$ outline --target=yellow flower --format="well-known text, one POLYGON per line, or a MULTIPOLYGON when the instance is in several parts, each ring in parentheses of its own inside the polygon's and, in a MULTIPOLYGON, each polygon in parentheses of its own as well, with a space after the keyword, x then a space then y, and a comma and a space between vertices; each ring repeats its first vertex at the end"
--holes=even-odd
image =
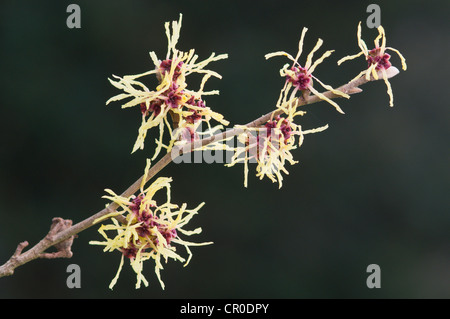
POLYGON ((390 50, 396 52, 401 60, 403 70, 406 71, 407 67, 405 58, 403 56, 398 50, 391 47, 386 47, 386 38, 384 29, 381 25, 377 28, 379 33, 375 40, 374 39, 375 48, 370 51, 361 36, 361 22, 359 22, 357 32, 358 45, 362 51, 356 54, 344 57, 338 61, 338 65, 345 61, 357 58, 357 57, 364 55, 368 63, 368 68, 360 73, 355 79, 356 79, 364 75, 369 82, 371 74, 375 80, 379 80, 379 71, 387 87, 387 92, 390 98, 390 106, 393 107, 393 95, 391 86, 388 80, 389 76, 387 72, 388 68, 396 68, 391 65, 389 60, 391 56, 385 50, 390 50), (380 44, 380 39, 381 41, 381 47, 380 44))
POLYGON ((109 79, 111 84, 124 92, 109 99, 106 103, 132 98, 121 107, 125 108, 139 106, 142 116, 142 120, 132 152, 144 148, 144 143, 148 130, 154 127, 159 127, 159 137, 156 141, 158 146, 152 159, 156 158, 163 147, 169 150, 175 139, 172 134, 174 128, 178 128, 182 124, 191 124, 203 121, 209 123, 212 118, 224 125, 228 125, 228 121, 224 120, 222 115, 213 111, 206 105, 201 96, 219 94, 218 90, 204 91, 205 82, 211 77, 222 78, 217 72, 204 68, 211 62, 226 59, 228 54, 216 55, 212 53, 209 58, 198 62, 198 55, 194 54, 196 50, 192 49, 188 52, 179 51, 176 47, 180 34, 182 15, 180 14, 179 21, 172 21, 172 31, 169 22, 165 23, 165 28, 168 41, 167 53, 164 60, 159 60, 154 52, 150 52, 150 56, 155 66, 155 69, 136 75, 128 75, 123 77, 113 76, 115 80, 109 79), (186 77, 194 73, 201 74, 203 77, 198 92, 187 89, 186 77), (155 75, 159 82, 155 90, 151 90, 139 79, 149 75, 155 75), (163 143, 164 127, 167 127, 171 136, 171 141, 168 146, 163 143), (168 121, 171 116, 172 126, 168 121))
MULTIPOLYGON (((160 177, 149 186, 145 188, 145 183, 143 182, 138 196, 123 197, 116 194, 110 189, 104 190, 110 195, 102 197, 117 203, 122 208, 95 221, 94 223, 119 215, 123 215, 126 219, 126 223, 119 223, 116 219, 112 218, 112 224, 102 225, 98 231, 106 241, 91 241, 90 244, 105 246, 104 251, 109 253, 116 250, 122 253, 119 269, 108 287, 112 289, 116 283, 121 271, 125 258, 130 259, 130 264, 137 276, 136 289, 140 288, 142 282, 147 287, 148 283, 143 274, 143 261, 154 259, 155 263, 155 272, 162 288, 165 287, 159 271, 163 269, 162 258, 167 262, 169 258, 183 262, 187 265, 192 257, 192 252, 188 247, 212 244, 212 242, 194 243, 183 240, 179 234, 188 236, 201 233, 201 227, 194 230, 187 230, 183 228, 205 203, 203 203, 194 209, 187 209, 185 203, 180 207, 171 203, 170 188, 171 178, 160 177), (167 199, 165 203, 159 204, 152 198, 160 189, 165 189, 167 199), (179 255, 174 244, 184 246, 188 254, 187 260, 179 255), (106 232, 112 232, 111 238, 106 232)), ((148 159, 143 181, 145 181, 151 163, 148 159)))
POLYGON ((335 89, 330 86, 323 83, 316 77, 312 74, 316 68, 325 58, 329 57, 334 50, 328 50, 318 59, 313 64, 313 54, 323 45, 323 40, 319 38, 315 46, 307 57, 305 65, 301 66, 298 61, 303 49, 303 42, 307 29, 308 28, 303 28, 298 47, 298 52, 295 58, 288 53, 282 51, 266 54, 264 58, 268 59, 277 56, 285 56, 294 63, 291 66, 287 63, 280 71, 280 75, 286 78, 285 84, 281 92, 280 97, 277 103, 277 107, 287 113, 289 108, 296 107, 296 103, 297 99, 296 94, 300 92, 302 98, 307 98, 311 93, 333 105, 339 113, 344 113, 338 105, 338 104, 328 98, 313 87, 313 79, 318 82, 321 86, 330 91, 345 98, 349 98, 349 95, 335 89))
MULTIPOLYGON (((328 128, 328 126, 303 131, 301 127, 293 122, 293 112, 287 118, 279 116, 272 118, 262 127, 254 128, 241 127, 244 132, 237 137, 242 146, 236 147, 236 151, 230 163, 225 165, 231 167, 240 162, 244 162, 244 186, 248 187, 248 164, 256 162, 256 175, 261 181, 264 177, 268 177, 272 182, 278 182, 281 189, 283 177, 281 173, 289 174, 285 166, 287 161, 291 166, 299 162, 294 160, 291 151, 302 145, 304 139, 304 135, 312 133, 320 132, 328 128), (298 141, 295 140, 298 136, 298 141)), ((295 115, 303 115, 304 112, 296 112, 295 115)))

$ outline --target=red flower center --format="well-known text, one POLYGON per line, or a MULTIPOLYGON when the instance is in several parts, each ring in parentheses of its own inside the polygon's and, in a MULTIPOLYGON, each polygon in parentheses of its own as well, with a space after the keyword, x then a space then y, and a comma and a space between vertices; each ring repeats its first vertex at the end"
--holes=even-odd
POLYGON ((141 112, 144 116, 148 116, 150 111, 154 113, 155 116, 158 116, 161 111, 161 106, 163 102, 162 100, 158 99, 157 100, 151 101, 148 110, 146 104, 145 102, 144 102, 140 104, 140 108, 141 112))
MULTIPOLYGON (((177 236, 176 229, 168 229, 168 227, 160 222, 158 216, 152 214, 152 210, 145 209, 140 212, 140 206, 145 195, 141 194, 135 198, 131 202, 133 203, 129 207, 136 217, 138 222, 141 223, 139 227, 136 228, 138 235, 152 241, 155 246, 157 245, 159 241, 156 236, 151 234, 151 228, 157 227, 158 230, 161 234, 166 240, 169 245, 171 240, 177 236)), ((133 258, 136 256, 137 250, 134 244, 132 242, 129 244, 129 248, 123 248, 122 252, 125 256, 129 258, 133 258)))
MULTIPOLYGON (((161 62, 159 69, 161 75, 164 75, 171 72, 170 71, 172 66, 172 61, 173 60, 169 59, 161 62)), ((173 76, 173 81, 176 81, 181 74, 181 68, 183 64, 183 63, 181 60, 175 68, 173 76)))
POLYGON ((376 48, 369 51, 369 56, 367 57, 368 67, 372 65, 376 65, 375 70, 380 70, 381 68, 388 69, 391 65, 390 61, 389 60, 391 56, 387 53, 381 54, 381 50, 380 48, 376 48))
POLYGON ((289 75, 286 75, 286 77, 287 81, 291 83, 300 90, 304 90, 308 89, 309 86, 311 81, 311 74, 308 74, 306 68, 298 67, 293 67, 295 66, 291 67, 291 70, 295 72, 293 76, 289 75))
POLYGON ((269 121, 264 125, 267 129, 267 137, 271 139, 271 134, 273 129, 276 128, 280 120, 282 120, 282 122, 281 126, 279 128, 284 138, 285 145, 291 136, 292 128, 289 121, 288 120, 283 118, 283 120, 279 115, 275 120, 269 121))
MULTIPOLYGON (((191 124, 195 123, 196 122, 202 118, 202 115, 199 114, 197 110, 194 110, 192 114, 185 117, 186 121, 191 124)), ((196 101, 194 97, 192 97, 185 103, 187 104, 199 107, 204 108, 206 107, 204 102, 201 99, 197 100, 196 101)))

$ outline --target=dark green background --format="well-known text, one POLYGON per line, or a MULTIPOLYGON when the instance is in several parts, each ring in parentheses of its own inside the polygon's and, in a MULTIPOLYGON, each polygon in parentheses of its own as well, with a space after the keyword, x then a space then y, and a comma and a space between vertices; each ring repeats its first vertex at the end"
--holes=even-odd
MULTIPOLYGON (((162 273, 167 289, 161 290, 150 263, 143 268, 151 286, 135 290, 135 274, 126 265, 113 292, 107 288, 116 271, 121 257, 118 253, 102 253, 101 247, 88 245, 88 241, 101 239, 95 228, 82 232, 74 242, 72 259, 34 261, 17 269, 13 277, 0 278, 0 298, 116 298, 120 297, 177 298, 450 298, 449 131, 449 1, 381 1, 382 23, 386 30, 388 44, 400 50, 407 59, 408 69, 391 80, 396 106, 389 108, 386 89, 382 81, 365 85, 363 93, 338 102, 347 115, 338 114, 327 102, 305 107, 309 114, 299 121, 306 129, 329 124, 330 128, 323 133, 306 136, 304 145, 293 153, 300 164, 290 167, 281 190, 267 179, 258 181, 251 170, 248 189, 243 188, 243 166, 226 168, 221 164, 200 164, 170 165, 160 174, 173 177, 172 197, 175 203, 187 202, 192 207, 203 201, 207 204, 191 222, 191 227, 203 227, 203 234, 189 239, 196 241, 214 241, 215 245, 193 248, 194 257, 186 269, 179 262, 169 262, 162 273), (366 267, 373 263, 381 265, 381 289, 366 288, 366 267), (81 289, 68 289, 66 268, 71 262, 81 266, 81 289)), ((277 70, 287 61, 280 58, 264 61, 265 53, 282 50, 296 54, 301 28, 308 27, 304 52, 309 52, 319 36, 324 40, 323 49, 337 50, 314 72, 322 81, 336 87, 348 81, 367 65, 362 58, 337 67, 336 61, 344 55, 357 53, 356 28, 359 21, 363 21, 363 36, 370 45, 377 33, 365 26, 367 2, 274 1, 73 1, 81 6, 82 29, 66 28, 66 7, 72 1, 2 1, 0 8, 0 120, 0 264, 8 259, 20 241, 27 240, 33 245, 47 233, 52 217, 60 216, 77 222, 103 208, 107 201, 101 199, 105 187, 121 192, 141 175, 152 146, 148 141, 146 150, 130 154, 140 122, 140 113, 135 109, 121 110, 119 102, 105 107, 105 101, 119 92, 106 81, 108 76, 140 73, 153 67, 147 52, 155 50, 159 57, 167 53, 163 22, 177 19, 180 12, 184 14, 179 50, 195 49, 202 59, 212 52, 229 54, 229 60, 216 62, 210 67, 223 75, 223 80, 211 79, 206 88, 221 90, 220 96, 207 97, 206 102, 234 124, 243 124, 271 110, 284 83, 277 70)), ((394 53, 393 64, 400 68, 400 61, 394 53)))

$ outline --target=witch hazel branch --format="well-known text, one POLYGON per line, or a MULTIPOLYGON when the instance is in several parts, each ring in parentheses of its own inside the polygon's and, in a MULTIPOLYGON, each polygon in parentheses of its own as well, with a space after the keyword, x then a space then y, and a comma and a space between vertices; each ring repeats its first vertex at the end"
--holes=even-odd
POLYGON ((315 69, 335 52, 331 49, 319 54, 324 41, 319 38, 312 50, 303 58, 303 44, 308 29, 303 27, 295 56, 282 50, 266 54, 265 59, 286 59, 279 72, 282 79, 280 92, 272 111, 244 125, 230 125, 223 115, 213 110, 207 102, 207 96, 220 94, 218 90, 206 89, 209 78, 221 79, 221 75, 211 69, 209 65, 228 58, 227 54, 212 54, 202 61, 193 49, 185 52, 177 48, 183 18, 180 13, 179 20, 164 24, 168 43, 166 55, 159 58, 155 52, 149 52, 155 68, 136 75, 112 76, 110 83, 122 92, 108 100, 107 105, 123 100, 122 108, 135 108, 140 124, 132 152, 145 151, 145 142, 150 131, 156 131, 156 146, 146 161, 142 176, 120 195, 108 188, 104 197, 108 202, 104 209, 75 224, 71 220, 55 217, 47 235, 33 247, 27 250, 28 242, 20 242, 11 258, 0 267, 0 277, 12 275, 16 268, 38 258, 70 258, 73 254, 71 246, 78 233, 97 224, 101 240, 92 240, 89 244, 103 247, 103 251, 117 254, 119 261, 118 269, 109 286, 112 290, 117 282, 125 263, 129 264, 136 275, 135 287, 148 286, 149 282, 145 276, 144 265, 151 264, 161 287, 165 288, 161 273, 164 264, 171 260, 178 261, 187 266, 193 256, 192 247, 214 244, 210 242, 196 242, 188 239, 202 232, 201 228, 189 229, 188 224, 203 208, 204 202, 195 205, 177 204, 172 200, 171 183, 177 178, 155 176, 170 163, 190 163, 192 154, 201 154, 200 160, 223 163, 227 167, 243 164, 244 186, 248 187, 249 166, 255 166, 255 176, 262 180, 267 179, 281 187, 289 166, 298 164, 293 151, 302 146, 306 135, 327 131, 328 126, 305 128, 301 125, 301 118, 307 115, 304 106, 319 102, 328 103, 336 112, 345 113, 335 100, 339 98, 348 99, 354 94, 362 92, 361 86, 371 81, 382 80, 386 83, 389 105, 393 107, 393 91, 389 80, 400 72, 390 61, 391 57, 386 51, 394 51, 399 57, 403 71, 407 68, 405 59, 398 50, 387 46, 384 28, 380 25, 371 50, 361 37, 361 22, 357 28, 357 42, 360 52, 340 59, 337 64, 363 56, 365 60, 363 70, 347 83, 336 88, 324 83, 314 75, 315 69), (188 86, 188 80, 193 73, 201 77, 200 86, 195 89, 188 86), (158 85, 153 88, 145 84, 148 77, 155 77, 158 85), (154 200, 157 192, 165 193, 164 200, 154 200), (52 246, 56 251, 46 252, 52 246))

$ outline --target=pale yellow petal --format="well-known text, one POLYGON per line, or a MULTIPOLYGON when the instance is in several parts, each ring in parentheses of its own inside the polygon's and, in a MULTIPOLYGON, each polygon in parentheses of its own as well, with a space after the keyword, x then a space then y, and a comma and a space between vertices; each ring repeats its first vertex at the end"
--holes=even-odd
POLYGON ((318 59, 313 63, 311 67, 309 67, 308 71, 309 73, 313 73, 315 69, 319 64, 323 62, 323 60, 331 55, 334 50, 328 50, 318 59))
POLYGON ((154 53, 153 51, 149 53, 150 56, 155 66, 155 67, 159 67, 161 63, 157 57, 155 51, 154 53))
POLYGON ((344 62, 348 60, 351 60, 356 58, 364 54, 364 52, 362 51, 358 53, 358 54, 346 56, 340 59, 337 63, 339 65, 344 62))
POLYGON ((122 255, 118 270, 115 276, 112 280, 108 288, 112 290, 116 283, 118 279, 123 266, 124 260, 124 258, 123 253, 122 255))
POLYGON ((348 99, 350 98, 350 95, 347 94, 343 92, 336 89, 335 89, 329 85, 325 84, 322 82, 317 78, 313 76, 314 80, 316 81, 322 86, 326 89, 330 91, 335 94, 348 99))
POLYGON ((379 42, 380 39, 383 39, 384 42, 384 35, 383 37, 384 33, 384 28, 380 25, 377 29, 379 33, 377 37, 375 38, 374 42, 375 48, 379 48, 380 47, 379 42))
POLYGON ((106 220, 106 219, 120 215, 123 212, 119 212, 115 211, 114 212, 107 214, 99 218, 95 219, 93 223, 92 224, 92 225, 104 220, 106 220))
POLYGON ((311 51, 307 57, 307 60, 305 66, 306 70, 307 68, 308 70, 311 65, 313 56, 316 51, 322 46, 323 42, 323 40, 319 38, 315 46, 312 51, 311 51))
POLYGON ((392 107, 394 106, 393 101, 393 93, 392 88, 388 79, 388 77, 385 69, 383 67, 382 69, 383 79, 385 83, 387 88, 387 92, 390 98, 389 106, 390 105, 392 107))
POLYGON ((397 53, 401 60, 402 66, 402 68, 405 72, 407 69, 407 67, 405 58, 403 56, 398 50, 391 47, 387 47, 386 49, 388 49, 397 53))
POLYGON ((266 60, 276 56, 285 56, 287 57, 294 62, 295 62, 294 56, 293 58, 289 53, 282 51, 279 51, 271 53, 265 55, 265 58, 266 60))
POLYGON ((122 94, 119 94, 110 98, 111 99, 107 100, 106 105, 107 105, 112 102, 117 101, 130 97, 130 94, 124 93, 120 93, 122 94))
POLYGON ((309 134, 321 132, 327 129, 328 129, 328 123, 327 125, 320 127, 316 128, 303 131, 302 130, 302 134, 309 134))
POLYGON ((313 94, 320 98, 321 99, 326 101, 336 108, 337 111, 343 114, 345 114, 344 113, 337 103, 328 98, 324 95, 316 90, 311 86, 309 88, 313 94))
POLYGON ((368 49, 366 44, 363 39, 362 41, 361 34, 361 22, 359 22, 358 27, 357 35, 358 41, 358 45, 366 57, 367 55, 368 57, 368 49))
POLYGON ((296 58, 295 56, 295 61, 297 62, 302 52, 304 39, 306 33, 308 29, 309 28, 304 27, 302 30, 302 31, 298 47, 298 52, 296 58))
MULTIPOLYGON (((378 73, 376 69, 376 66, 378 65, 374 64, 372 65, 370 66, 372 75, 376 81, 377 80, 379 79, 378 73)), ((381 69, 384 70, 384 68, 381 69)))
POLYGON ((147 178, 150 168, 151 164, 151 160, 149 159, 147 159, 146 162, 146 166, 144 170, 144 175, 143 175, 140 187, 141 192, 145 191, 143 190, 144 186, 147 180, 147 178))
POLYGON ((249 171, 248 166, 248 158, 247 151, 245 155, 244 166, 244 187, 247 188, 248 186, 248 175, 249 171))

